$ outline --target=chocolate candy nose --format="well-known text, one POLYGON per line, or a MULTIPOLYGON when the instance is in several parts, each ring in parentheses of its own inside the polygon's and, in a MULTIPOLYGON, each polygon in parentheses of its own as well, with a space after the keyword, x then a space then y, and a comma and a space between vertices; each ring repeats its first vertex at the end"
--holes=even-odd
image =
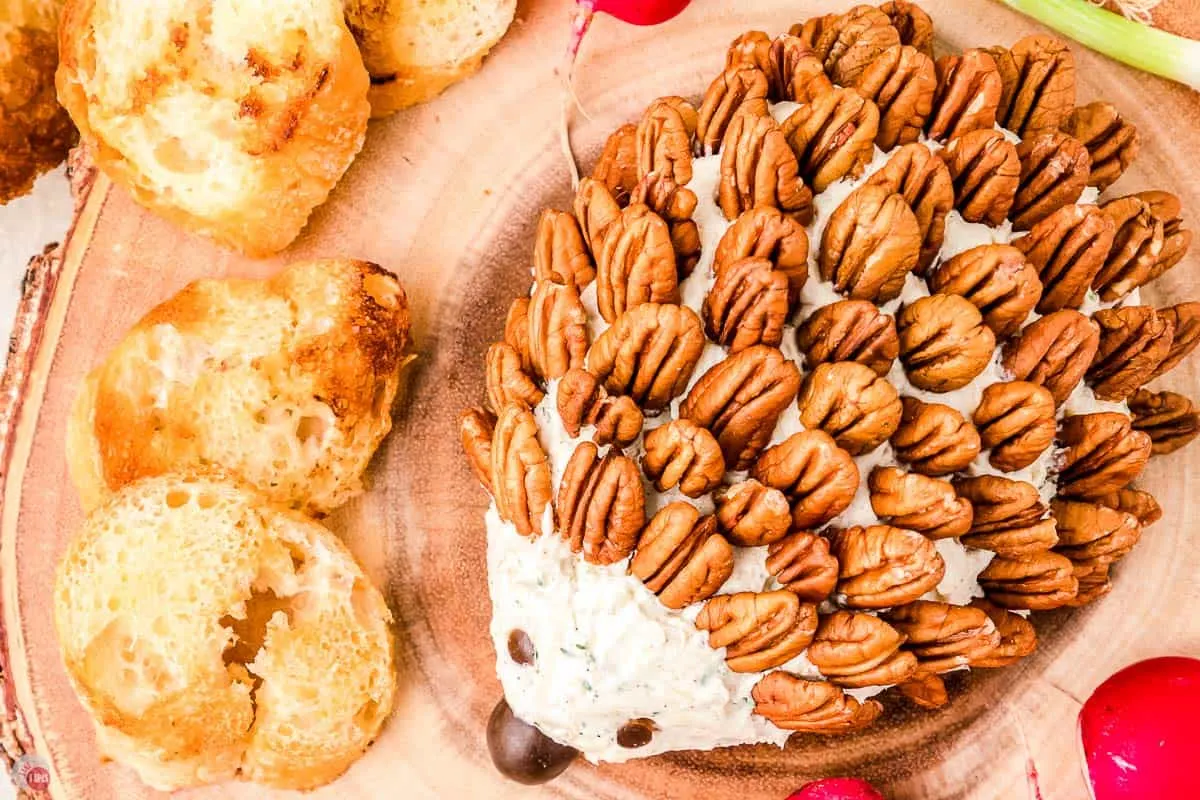
POLYGON ((506 700, 502 699, 496 706, 490 717, 487 729, 487 742, 493 762, 499 772, 509 779, 528 785, 542 784, 552 780, 565 771, 578 754, 576 749, 558 743, 546 736, 534 726, 519 719, 514 715, 506 700))

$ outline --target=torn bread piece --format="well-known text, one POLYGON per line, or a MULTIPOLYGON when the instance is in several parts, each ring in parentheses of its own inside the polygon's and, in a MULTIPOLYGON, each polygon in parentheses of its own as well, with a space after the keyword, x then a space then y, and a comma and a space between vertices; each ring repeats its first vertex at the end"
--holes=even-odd
POLYGON ((514 20, 517 0, 348 0, 345 4, 347 22, 358 42, 371 77, 370 101, 373 117, 384 117, 404 108, 428 101, 449 87, 480 70, 484 58, 505 34, 514 20))
POLYGON ((395 276, 373 263, 350 260, 301 261, 268 280, 201 280, 147 313, 87 378, 68 422, 67 459, 85 509, 95 508, 113 491, 134 480, 175 470, 216 465, 252 485, 276 503, 317 515, 327 513, 362 491, 362 473, 389 429, 409 337, 408 298, 395 276))
POLYGON ((138 4, 111 0, 71 0, 64 12, 60 36, 61 61, 57 75, 58 94, 88 143, 95 147, 97 167, 128 189, 139 203, 181 226, 255 257, 281 251, 297 237, 314 209, 322 204, 362 147, 369 115, 368 77, 355 42, 345 25, 340 0, 157 0, 138 4))
POLYGON ((334 780, 375 740, 394 703, 396 681, 390 612, 382 596, 335 534, 304 516, 270 504, 256 492, 212 473, 174 473, 129 484, 89 516, 59 564, 55 594, 55 621, 64 664, 75 692, 95 722, 98 744, 105 755, 133 768, 147 785, 166 791, 238 778, 280 788, 309 790, 334 780))

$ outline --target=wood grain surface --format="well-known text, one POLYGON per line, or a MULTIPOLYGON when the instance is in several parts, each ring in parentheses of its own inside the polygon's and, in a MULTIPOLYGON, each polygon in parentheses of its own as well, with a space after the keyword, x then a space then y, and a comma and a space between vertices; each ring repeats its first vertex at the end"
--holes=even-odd
MULTIPOLYGON (((1159 496, 1167 513, 1117 571, 1113 594, 1086 610, 1038 616, 1042 645, 1037 654, 1012 668, 951 676, 953 702, 935 714, 894 707, 876 729, 847 739, 795 739, 784 752, 767 746, 673 754, 620 766, 575 765, 557 782, 537 790, 506 783, 493 771, 484 742, 484 722, 500 693, 488 631, 483 514, 486 498, 460 460, 454 416, 483 396, 483 350, 501 331, 507 303, 526 288, 536 214, 543 206, 569 207, 570 179, 557 142, 562 99, 557 73, 567 33, 567 2, 523 3, 515 26, 479 77, 453 89, 438 101, 373 126, 364 151, 298 243, 275 260, 252 262, 180 232, 137 208, 126 194, 99 177, 64 252, 56 287, 47 297, 5 463, 0 558, 10 715, 23 714, 25 747, 50 760, 54 798, 144 798, 156 796, 120 765, 99 763, 90 722, 67 685, 52 626, 51 595, 55 564, 82 516, 62 457, 66 414, 81 378, 145 311, 200 276, 268 276, 290 260, 318 256, 351 256, 374 260, 399 273, 413 298, 418 359, 393 433, 372 464, 370 491, 330 520, 390 597, 398 622, 401 693, 395 715, 372 750, 339 782, 313 795, 324 798, 782 798, 807 779, 830 774, 860 774, 879 782, 893 798, 1031 798, 1027 774, 1034 763, 1047 800, 1086 798, 1075 739, 1079 704, 1105 676, 1135 659, 1169 653, 1200 654, 1200 503, 1194 471, 1200 467, 1200 446, 1152 462, 1142 483, 1159 496)), ((577 116, 572 135, 589 166, 606 134, 662 94, 698 95, 722 65, 726 43, 750 27, 778 33, 803 17, 847 7, 849 3, 764 0, 753 4, 698 0, 680 18, 658 29, 632 29, 599 17, 583 51, 576 91, 590 119, 577 116)), ((1080 102, 1108 98, 1142 130, 1143 154, 1114 192, 1164 187, 1180 195, 1191 220, 1200 204, 1200 101, 1194 93, 1076 48, 1080 102)), ((1014 41, 1039 27, 990 0, 923 2, 934 18, 941 50, 1014 41)), ((1193 255, 1147 293, 1154 303, 1200 298, 1200 270, 1193 255)), ((255 798, 275 796, 252 785, 231 784, 182 794, 190 798, 255 798)), ((1194 358, 1166 379, 1171 388, 1196 395, 1199 366, 1194 358)), ((1172 1, 1165 18, 1195 21, 1200 2, 1172 1)))

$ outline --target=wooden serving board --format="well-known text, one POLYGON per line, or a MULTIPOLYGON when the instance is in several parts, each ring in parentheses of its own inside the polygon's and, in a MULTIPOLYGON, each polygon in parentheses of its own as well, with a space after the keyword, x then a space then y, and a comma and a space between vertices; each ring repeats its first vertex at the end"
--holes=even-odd
MULTIPOLYGON (((621 766, 574 765, 559 781, 537 790, 506 783, 492 770, 484 741, 484 722, 500 694, 488 630, 482 493, 460 461, 454 416, 482 398, 484 348, 499 335, 509 300, 526 289, 535 216, 544 205, 569 208, 570 184, 557 137, 563 98, 555 71, 566 41, 568 2, 530 0, 482 73, 431 104, 374 125, 362 155, 298 243, 277 259, 254 262, 187 235, 136 207, 125 192, 97 177, 64 250, 29 284, 35 316, 12 363, 4 465, 0 550, 6 683, 6 752, 33 752, 48 760, 56 799, 156 797, 121 765, 99 763, 90 722, 66 683, 51 622, 54 566, 82 516, 63 458, 65 419, 80 379, 145 311, 198 277, 268 275, 295 258, 337 255, 372 259, 401 274, 413 300, 418 361, 394 432, 372 465, 372 490, 330 520, 390 597, 398 620, 400 699, 394 717, 370 752, 318 798, 680 798, 694 796, 779 800, 807 779, 830 774, 861 774, 878 782, 895 798, 1030 798, 1028 771, 1036 763, 1044 798, 1074 800, 1086 797, 1075 740, 1077 708, 1098 682, 1124 664, 1156 654, 1200 652, 1200 502, 1192 472, 1200 467, 1200 445, 1151 464, 1143 483, 1160 497, 1167 514, 1118 570, 1113 594, 1087 610, 1039 616, 1042 644, 1036 655, 1009 669, 952 676, 952 704, 935 714, 896 708, 877 729, 848 739, 797 739, 784 752, 765 746, 669 755, 621 766)), ((755 4, 698 0, 681 18, 658 29, 632 29, 599 17, 583 54, 576 90, 590 117, 574 125, 575 142, 589 165, 607 133, 663 93, 697 96, 722 66, 727 42, 751 27, 778 33, 803 17, 847 7, 849 3, 761 0, 755 4)), ((1142 130, 1143 155, 1115 189, 1165 188, 1178 193, 1192 214, 1200 205, 1200 101, 1196 94, 1076 48, 1081 101, 1109 98, 1142 130)), ((927 1, 944 49, 1012 42, 1038 26, 989 0, 927 1)), ((1155 285, 1150 298, 1159 303, 1200 297, 1200 269, 1194 256, 1155 285)), ((1173 0, 1160 18, 1195 36, 1200 2, 1173 0)), ((185 793, 195 798, 274 796, 251 785, 233 784, 185 793)), ((1170 386, 1197 395, 1198 359, 1169 375, 1170 386)))

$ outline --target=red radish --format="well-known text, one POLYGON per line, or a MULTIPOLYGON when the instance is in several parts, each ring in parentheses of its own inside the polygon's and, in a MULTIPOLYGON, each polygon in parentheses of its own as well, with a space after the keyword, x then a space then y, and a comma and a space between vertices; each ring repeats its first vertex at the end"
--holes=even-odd
POLYGON ((1200 678, 1200 660, 1181 657, 1165 657, 1143 661, 1121 670, 1101 684, 1087 701, 1080 714, 1079 723, 1088 780, 1095 800, 1169 800, 1200 797, 1200 678))
POLYGON ((572 19, 572 38, 569 51, 572 62, 596 12, 605 13, 627 23, 642 26, 656 25, 667 21, 678 15, 690 4, 691 0, 576 0, 578 7, 572 19))
POLYGON ((828 778, 809 783, 798 791, 789 796, 788 800, 887 800, 865 780, 854 778, 828 778))
POLYGON ((641 26, 657 25, 675 17, 689 5, 692 0, 576 0, 577 7, 572 18, 572 33, 567 55, 567 65, 563 73, 564 83, 564 100, 560 131, 560 143, 571 174, 573 186, 579 185, 579 171, 570 142, 569 119, 571 100, 580 105, 574 93, 573 72, 579 49, 595 14, 600 11, 628 23, 641 26))

